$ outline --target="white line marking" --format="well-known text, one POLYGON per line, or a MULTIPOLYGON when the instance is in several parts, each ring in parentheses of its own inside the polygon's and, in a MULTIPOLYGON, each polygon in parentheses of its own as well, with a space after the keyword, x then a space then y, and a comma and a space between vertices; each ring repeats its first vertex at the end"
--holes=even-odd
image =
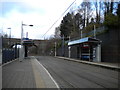
POLYGON ((57 88, 60 88, 56 81, 55 81, 51 75, 45 67, 34 57, 36 61, 40 64, 47 73, 52 80, 55 84, 57 88))

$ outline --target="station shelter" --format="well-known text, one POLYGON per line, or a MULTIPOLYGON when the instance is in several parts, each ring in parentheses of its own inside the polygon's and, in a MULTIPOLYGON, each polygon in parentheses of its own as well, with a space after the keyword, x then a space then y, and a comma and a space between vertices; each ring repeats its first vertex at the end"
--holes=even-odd
POLYGON ((88 37, 84 38, 76 40, 70 41, 68 42, 69 50, 69 54, 73 55, 71 54, 74 53, 74 50, 71 51, 72 46, 73 47, 78 47, 76 48, 77 50, 77 51, 76 55, 77 53, 77 58, 81 59, 82 60, 92 61, 97 62, 101 62, 101 41, 97 39, 88 37))
POLYGON ((24 56, 27 57, 28 56, 27 52, 28 54, 28 47, 35 45, 34 44, 33 40, 28 38, 23 38, 22 42, 23 40, 22 44, 23 43, 25 54, 24 56))

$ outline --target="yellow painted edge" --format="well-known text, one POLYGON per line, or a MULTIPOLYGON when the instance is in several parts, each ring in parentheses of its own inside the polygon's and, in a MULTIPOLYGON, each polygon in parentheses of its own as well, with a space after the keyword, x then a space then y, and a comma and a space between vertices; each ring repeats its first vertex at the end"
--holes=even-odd
POLYGON ((36 86, 36 88, 45 88, 44 82, 43 81, 40 75, 40 72, 36 70, 38 70, 38 69, 35 63, 35 60, 33 59, 31 60, 32 66, 32 67, 34 75, 36 86))

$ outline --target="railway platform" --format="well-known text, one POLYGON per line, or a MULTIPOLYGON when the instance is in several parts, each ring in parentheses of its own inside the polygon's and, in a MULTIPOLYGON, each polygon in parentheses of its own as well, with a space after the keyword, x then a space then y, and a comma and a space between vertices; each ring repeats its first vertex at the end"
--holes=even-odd
POLYGON ((93 62, 81 60, 70 58, 57 56, 55 57, 58 58, 66 60, 80 63, 92 65, 106 68, 110 69, 119 70, 120 70, 120 63, 116 63, 102 62, 93 62))
POLYGON ((6 64, 2 66, 2 86, 3 90, 7 88, 59 88, 59 87, 48 71, 44 68, 45 67, 33 57, 28 57, 30 58, 27 58, 21 61, 21 62, 18 60, 13 61, 12 63, 6 64))

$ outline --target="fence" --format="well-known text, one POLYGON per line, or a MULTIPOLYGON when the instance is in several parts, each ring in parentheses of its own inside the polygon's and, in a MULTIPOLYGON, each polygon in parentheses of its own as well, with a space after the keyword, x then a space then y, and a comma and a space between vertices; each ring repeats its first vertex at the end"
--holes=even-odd
POLYGON ((3 64, 10 61, 14 60, 19 57, 19 49, 14 49, 16 48, 12 49, 8 49, 4 48, 2 51, 2 64, 3 64))
MULTIPOLYGON (((95 34, 103 32, 108 29, 106 28, 108 27, 101 26, 103 27, 100 27, 95 30, 95 34)), ((87 33, 83 33, 82 35, 83 37, 94 36, 94 30, 91 31, 87 33)))
MULTIPOLYGON (((92 30, 87 33, 82 33, 82 38, 87 37, 94 37, 94 33, 97 35, 106 31, 107 31, 108 28, 104 26, 97 28, 94 30, 96 31, 92 30)), ((76 37, 78 38, 71 39, 71 41, 74 40, 80 39, 80 37, 76 37)), ((67 44, 69 41, 66 41, 67 44)))

